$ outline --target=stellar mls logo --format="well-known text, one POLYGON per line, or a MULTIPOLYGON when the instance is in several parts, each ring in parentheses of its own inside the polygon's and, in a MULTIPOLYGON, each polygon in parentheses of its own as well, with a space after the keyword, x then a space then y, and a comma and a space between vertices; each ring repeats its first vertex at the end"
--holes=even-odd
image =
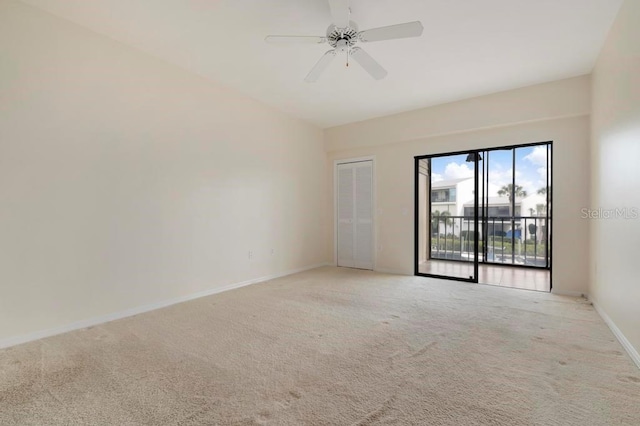
POLYGON ((620 208, 605 209, 601 208, 595 209, 581 208, 581 219, 602 219, 606 220, 613 219, 627 219, 625 220, 638 219, 640 216, 640 212, 638 208, 634 207, 624 207, 620 208))

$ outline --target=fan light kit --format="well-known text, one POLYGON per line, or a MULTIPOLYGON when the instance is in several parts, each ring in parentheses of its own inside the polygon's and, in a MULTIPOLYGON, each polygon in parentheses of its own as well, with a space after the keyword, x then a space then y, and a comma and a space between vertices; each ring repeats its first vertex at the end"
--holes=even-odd
POLYGON ((420 36, 424 30, 422 24, 418 21, 359 31, 356 23, 350 20, 349 0, 329 0, 329 4, 333 22, 328 28, 325 36, 291 36, 271 35, 264 38, 268 42, 274 44, 322 44, 327 43, 333 48, 326 52, 308 74, 304 80, 309 83, 316 82, 338 53, 345 53, 347 58, 346 63, 348 67, 350 56, 363 67, 374 79, 379 80, 387 76, 387 72, 383 67, 361 48, 355 45, 360 42, 362 43, 420 36))

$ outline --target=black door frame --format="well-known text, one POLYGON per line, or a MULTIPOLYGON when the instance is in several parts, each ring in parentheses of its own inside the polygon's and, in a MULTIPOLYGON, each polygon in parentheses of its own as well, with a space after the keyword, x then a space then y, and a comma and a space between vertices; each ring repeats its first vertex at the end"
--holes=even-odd
POLYGON ((477 158, 483 150, 476 149, 449 153, 444 153, 418 156, 414 157, 415 166, 414 185, 414 217, 415 221, 414 226, 414 274, 418 276, 424 276, 473 283, 478 283, 479 261, 479 254, 478 250, 479 242, 479 234, 478 230, 479 216, 479 211, 478 207, 479 201, 479 167, 477 158), (475 156, 474 167, 474 268, 474 272, 472 277, 466 278, 433 274, 419 273, 419 174, 420 160, 429 159, 429 199, 428 201, 430 206, 431 170, 431 158, 465 154, 475 156))
MULTIPOLYGON (((474 262, 474 277, 470 279, 433 274, 419 273, 419 202, 420 198, 419 189, 419 168, 421 160, 447 156, 470 154, 478 155, 487 152, 547 145, 549 152, 547 159, 547 186, 546 197, 547 203, 546 226, 547 242, 546 246, 547 258, 547 266, 543 268, 529 265, 501 264, 495 265, 505 267, 539 269, 546 269, 550 271, 550 292, 553 287, 552 258, 552 233, 549 225, 552 221, 553 189, 552 183, 553 177, 553 140, 486 148, 414 156, 414 275, 421 276, 446 279, 465 282, 478 283, 479 259, 479 239, 478 226, 480 213, 479 204, 478 183, 480 179, 478 161, 474 161, 474 262)), ((484 190, 485 186, 483 181, 482 209, 483 219, 485 214, 484 201, 484 190)), ((482 264, 495 264, 484 260, 482 264)), ((429 170, 429 181, 431 178, 431 170, 429 170)), ((431 196, 429 192, 429 204, 431 196)), ((515 179, 515 169, 513 179, 515 179)), ((483 179, 485 174, 483 169, 483 179)), ((454 262, 459 260, 450 260, 454 262)))

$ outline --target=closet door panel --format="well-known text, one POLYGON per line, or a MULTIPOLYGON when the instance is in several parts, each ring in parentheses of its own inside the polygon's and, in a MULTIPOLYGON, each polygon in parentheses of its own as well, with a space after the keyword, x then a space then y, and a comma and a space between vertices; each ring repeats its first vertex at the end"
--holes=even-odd
POLYGON ((372 162, 368 162, 356 163, 355 170, 355 194, 354 201, 355 213, 354 215, 355 227, 354 256, 355 260, 355 267, 363 269, 373 269, 373 180, 373 175, 372 162))
POLYGON ((338 266, 355 267, 354 250, 355 229, 354 228, 354 195, 355 189, 354 174, 354 170, 351 164, 338 165, 337 176, 337 241, 337 254, 338 266))

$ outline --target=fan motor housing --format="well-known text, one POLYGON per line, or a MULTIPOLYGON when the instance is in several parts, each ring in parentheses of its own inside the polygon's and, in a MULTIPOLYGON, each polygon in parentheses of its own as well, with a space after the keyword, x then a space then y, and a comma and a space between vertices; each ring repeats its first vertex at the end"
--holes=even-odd
POLYGON ((357 24, 350 20, 349 26, 345 28, 338 28, 333 24, 328 27, 326 36, 328 44, 335 48, 340 47, 352 47, 357 43, 358 39, 358 29, 357 24), (341 43, 339 42, 344 41, 341 43))

